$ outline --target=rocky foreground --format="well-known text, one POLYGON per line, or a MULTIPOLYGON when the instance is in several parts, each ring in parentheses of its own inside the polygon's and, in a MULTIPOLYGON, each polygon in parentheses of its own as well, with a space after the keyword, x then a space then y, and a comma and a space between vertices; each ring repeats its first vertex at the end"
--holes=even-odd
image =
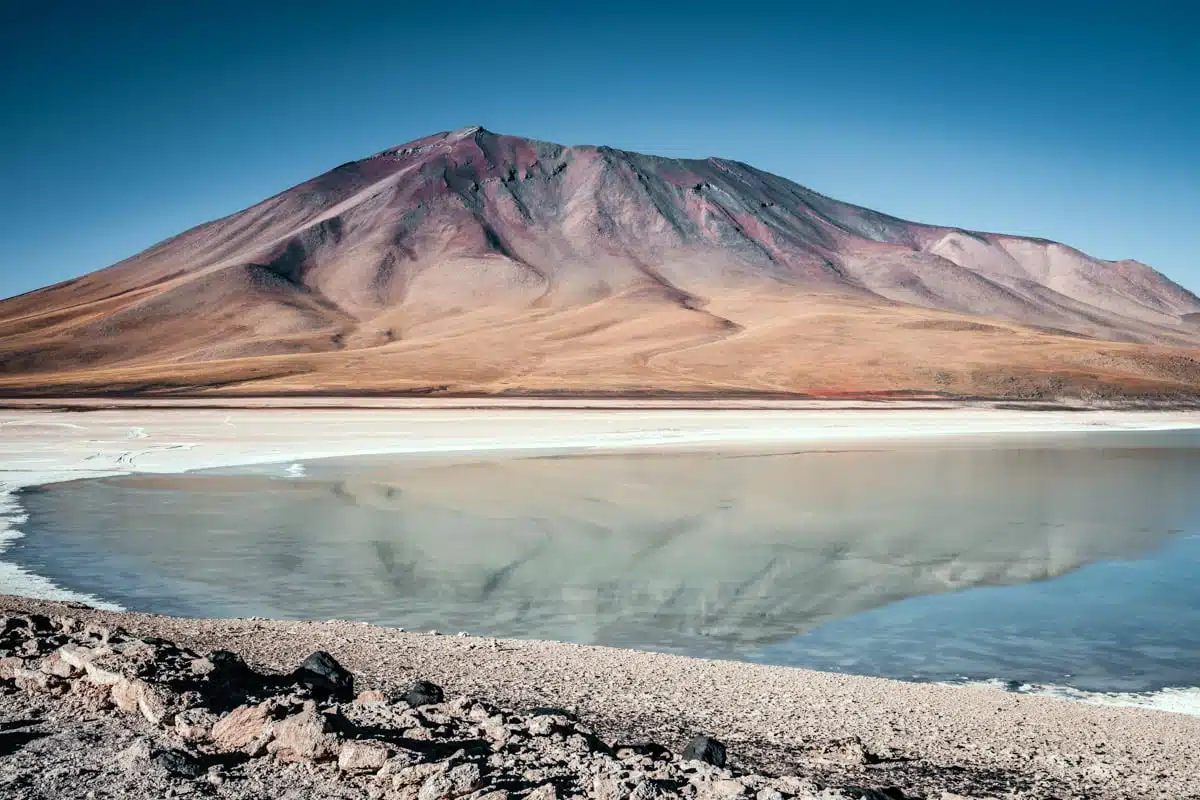
MULTIPOLYGON (((202 655, 157 637, 137 637, 121 628, 85 623, 76 617, 33 614, 0 616, 0 794, 12 798, 167 796, 282 797, 357 797, 420 800, 592 797, 608 800, 684 797, 693 798, 779 800, 786 798, 905 798, 903 790, 821 786, 801 776, 768 776, 729 767, 726 746, 715 738, 698 734, 678 754, 655 742, 606 742, 567 709, 541 708, 518 712, 473 697, 449 697, 434 683, 418 680, 401 693, 357 688, 354 676, 325 651, 314 652, 290 673, 268 674, 251 669, 236 653, 219 649, 202 655)), ((845 740, 828 749, 832 760, 866 761, 872 758, 859 740, 845 740)))
POLYGON ((116 797, 365 798, 420 800, 674 797, 767 800, 790 798, 1043 798, 1111 800, 1200 798, 1194 771, 1200 760, 1200 717, 1101 707, 987 690, 960 689, 579 645, 420 634, 344 621, 199 620, 101 611, 73 604, 0 596, 0 798, 116 797))

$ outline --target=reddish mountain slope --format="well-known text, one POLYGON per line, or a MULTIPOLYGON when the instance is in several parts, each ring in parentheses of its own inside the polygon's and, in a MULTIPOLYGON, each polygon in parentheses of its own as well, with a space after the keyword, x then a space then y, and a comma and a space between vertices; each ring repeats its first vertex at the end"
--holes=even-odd
POLYGON ((469 128, 425 138, 340 167, 235 215, 197 227, 105 270, 0 303, 0 392, 223 387, 246 391, 366 390, 551 391, 782 391, 816 393, 907 391, 1038 394, 1080 391, 1189 392, 1199 385, 1200 299, 1142 263, 1099 261, 1058 243, 911 223, 837 201, 736 161, 667 159, 597 147, 566 147, 469 128))

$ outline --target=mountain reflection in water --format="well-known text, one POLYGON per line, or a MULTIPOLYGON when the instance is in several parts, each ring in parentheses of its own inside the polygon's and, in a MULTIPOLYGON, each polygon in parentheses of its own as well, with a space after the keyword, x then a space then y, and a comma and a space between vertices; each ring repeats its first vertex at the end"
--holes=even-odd
POLYGON ((249 470, 91 480, 47 487, 25 494, 29 534, 6 556, 62 584, 141 610, 184 615, 355 619, 409 627, 638 647, 734 657, 870 609, 911 597, 1052 578, 1099 560, 1135 558, 1157 549, 1197 517, 1200 456, 1193 434, 1089 435, 1008 446, 893 446, 885 450, 583 454, 532 457, 350 458, 309 462, 301 479, 281 465, 249 470))

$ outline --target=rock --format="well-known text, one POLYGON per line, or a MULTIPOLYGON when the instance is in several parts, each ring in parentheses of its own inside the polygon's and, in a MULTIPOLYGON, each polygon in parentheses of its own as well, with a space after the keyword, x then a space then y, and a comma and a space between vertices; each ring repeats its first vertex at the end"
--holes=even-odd
POLYGON ((225 676, 242 676, 253 672, 245 663, 239 655, 230 651, 222 650, 211 651, 203 660, 218 674, 225 676))
POLYGON ((352 699, 354 678, 352 674, 338 663, 330 654, 324 651, 315 651, 293 672, 296 680, 315 689, 327 692, 338 699, 347 700, 352 699))
POLYGON ((411 786, 421 785, 430 777, 445 770, 445 764, 433 763, 422 763, 403 768, 392 776, 392 788, 396 790, 411 786))
POLYGON ((163 749, 153 753, 150 758, 150 763, 165 771, 169 776, 188 779, 196 779, 205 774, 205 769, 197 759, 184 751, 176 749, 163 749))
POLYGON ((509 796, 508 790, 500 789, 495 789, 478 795, 477 800, 508 800, 509 796))
POLYGON ((187 742, 203 742, 211 738, 213 727, 218 719, 216 715, 202 708, 189 708, 175 715, 174 722, 174 731, 187 742))
POLYGON ((65 663, 81 671, 85 671, 87 663, 99 656, 111 654, 112 651, 106 648, 102 649, 87 648, 72 644, 66 644, 56 651, 59 658, 65 663))
POLYGON ((107 710, 113 707, 110 687, 94 684, 84 680, 77 680, 70 684, 70 693, 87 709, 98 712, 107 710))
POLYGON ((387 764, 391 755, 391 751, 384 743, 368 740, 354 740, 343 743, 338 755, 338 767, 342 772, 353 773, 371 772, 376 773, 387 764))
POLYGON ((799 796, 816 795, 820 790, 813 781, 807 778, 793 775, 789 776, 782 776, 770 779, 769 787, 789 796, 799 796))
POLYGON ((555 786, 551 783, 546 783, 537 787, 531 791, 525 796, 525 800, 557 800, 558 794, 555 786))
POLYGON ((376 772, 376 780, 385 780, 390 784, 393 777, 401 771, 410 767, 415 763, 416 755, 406 750, 403 750, 391 756, 383 766, 376 772))
POLYGON ((140 775, 150 771, 162 773, 170 777, 190 779, 197 779, 205 773, 205 769, 195 757, 184 751, 170 748, 162 749, 154 749, 148 739, 140 738, 118 755, 118 763, 125 771, 134 775, 140 775))
POLYGON ((626 800, 630 794, 630 789, 625 782, 619 779, 608 777, 595 776, 593 779, 591 797, 597 800, 626 800))
POLYGON ((481 722, 497 716, 497 709, 489 704, 481 701, 471 701, 466 711, 466 716, 470 719, 477 722, 481 722))
POLYGON ((111 651, 101 654, 94 654, 82 663, 89 681, 99 685, 114 685, 126 678, 135 676, 130 669, 126 661, 111 651))
POLYGON ((82 668, 71 663, 63 659, 60 651, 55 651, 44 658, 40 666, 41 671, 60 678, 67 679, 75 677, 82 674, 82 668))
POLYGON ((768 787, 760 790, 756 795, 756 800, 784 800, 784 795, 779 790, 768 787))
POLYGON ((672 798, 678 795, 670 789, 668 784, 660 781, 649 779, 642 779, 635 786, 629 795, 629 800, 655 800, 658 798, 672 798))
POLYGON ((13 680, 16 670, 25 668, 26 661, 19 657, 12 656, 8 657, 0 658, 0 680, 13 680))
POLYGON ((28 640, 21 645, 19 652, 26 656, 33 657, 39 655, 49 649, 49 644, 41 639, 34 638, 28 640))
POLYGON ((138 712, 138 703, 142 682, 138 679, 132 680, 121 678, 111 686, 110 692, 114 705, 121 711, 128 713, 138 712))
POLYGON ((181 708, 181 698, 167 687, 161 684, 150 684, 143 681, 138 696, 138 709, 146 720, 155 725, 168 725, 172 723, 175 715, 181 708))
POLYGON ((86 626, 82 634, 82 638, 90 638, 97 639, 104 644, 123 641, 128 634, 125 630, 117 626, 110 627, 93 623, 86 626))
POLYGON ((901 789, 893 787, 879 789, 849 786, 837 790, 837 794, 829 795, 833 798, 852 800, 905 800, 906 796, 901 789))
POLYGON ((454 766, 446 773, 452 783, 456 796, 465 795, 477 790, 485 784, 481 768, 475 763, 465 763, 454 766))
POLYGON ((481 737, 500 746, 504 745, 511 737, 511 732, 504 722, 500 715, 495 715, 480 722, 477 727, 478 733, 481 737))
POLYGON ((379 690, 367 690, 359 693, 355 699, 356 705, 378 705, 387 703, 388 699, 385 693, 379 690))
POLYGON ((127 772, 136 773, 145 771, 149 764, 152 753, 152 748, 148 739, 140 738, 118 754, 117 762, 127 772))
POLYGON ((656 761, 669 761, 672 755, 669 749, 662 745, 655 743, 636 743, 634 744, 622 744, 614 747, 616 759, 625 760, 642 757, 649 758, 656 761))
POLYGON ((814 759, 831 763, 850 765, 863 765, 875 763, 879 761, 878 757, 871 753, 857 736, 852 736, 847 738, 838 740, 828 743, 812 753, 814 759))
POLYGON ((598 752, 609 752, 607 745, 596 737, 577 733, 567 736, 564 745, 569 752, 580 754, 598 752))
POLYGON ((533 736, 548 736, 561 729, 560 721, 565 722, 565 718, 557 718, 549 716, 535 716, 528 720, 526 724, 526 730, 533 736))
POLYGON ((572 721, 578 721, 578 717, 571 711, 557 707, 536 707, 529 712, 529 716, 533 717, 544 716, 553 716, 562 717, 572 721))
POLYGON ((127 713, 139 713, 154 725, 170 724, 180 705, 180 698, 166 687, 160 684, 153 684, 138 678, 130 679, 122 678, 111 687, 111 698, 118 709, 127 713))
POLYGON ((448 775, 444 772, 439 771, 426 779, 422 784, 417 796, 419 800, 448 800, 457 796, 453 792, 453 785, 448 775))
POLYGON ((441 687, 428 681, 421 680, 414 682, 402 697, 412 708, 439 703, 444 701, 444 693, 441 687))
POLYGON ((339 750, 339 741, 328 715, 317 712, 314 705, 306 704, 306 708, 299 713, 286 718, 274 724, 274 736, 266 750, 282 761, 318 761, 331 759, 337 757, 339 750))
POLYGON ((444 708, 445 712, 453 717, 462 718, 469 718, 470 710, 476 705, 476 701, 468 697, 462 697, 460 696, 445 703, 444 708))
POLYGON ((700 761, 718 767, 724 767, 726 762, 726 748, 724 744, 717 740, 707 736, 701 735, 692 739, 682 752, 682 759, 700 761))
POLYGON ((189 672, 193 675, 199 677, 204 677, 214 674, 217 670, 216 666, 208 657, 199 657, 191 661, 189 665, 189 672))
POLYGON ((67 693, 69 689, 68 685, 60 678, 37 670, 31 670, 23 668, 15 668, 13 672, 13 681, 18 688, 28 692, 37 693, 47 693, 59 696, 67 693))
POLYGON ((458 765, 446 771, 434 773, 424 781, 418 794, 418 800, 446 800, 465 796, 479 789, 484 783, 481 770, 477 764, 467 763, 458 765))
POLYGON ((732 800, 743 797, 747 794, 747 787, 740 781, 736 779, 721 779, 712 781, 701 781, 693 784, 696 788, 696 797, 705 800, 732 800))
POLYGON ((271 703, 268 702, 253 706, 244 705, 236 708, 213 725, 210 735, 215 746, 224 751, 230 752, 243 749, 256 740, 264 742, 270 738, 277 712, 271 703))

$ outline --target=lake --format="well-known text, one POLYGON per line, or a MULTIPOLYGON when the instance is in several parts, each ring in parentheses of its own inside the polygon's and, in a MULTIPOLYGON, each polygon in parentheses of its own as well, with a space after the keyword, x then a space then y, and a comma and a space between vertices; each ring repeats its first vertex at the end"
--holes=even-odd
POLYGON ((67 587, 138 610, 177 615, 352 619, 425 630, 602 644, 917 680, 1049 685, 1091 692, 1143 693, 1200 683, 1200 434, 1195 432, 1115 432, 799 447, 785 451, 731 450, 519 453, 475 455, 359 457, 166 475, 136 475, 49 485, 19 495, 29 519, 4 557, 67 587))

